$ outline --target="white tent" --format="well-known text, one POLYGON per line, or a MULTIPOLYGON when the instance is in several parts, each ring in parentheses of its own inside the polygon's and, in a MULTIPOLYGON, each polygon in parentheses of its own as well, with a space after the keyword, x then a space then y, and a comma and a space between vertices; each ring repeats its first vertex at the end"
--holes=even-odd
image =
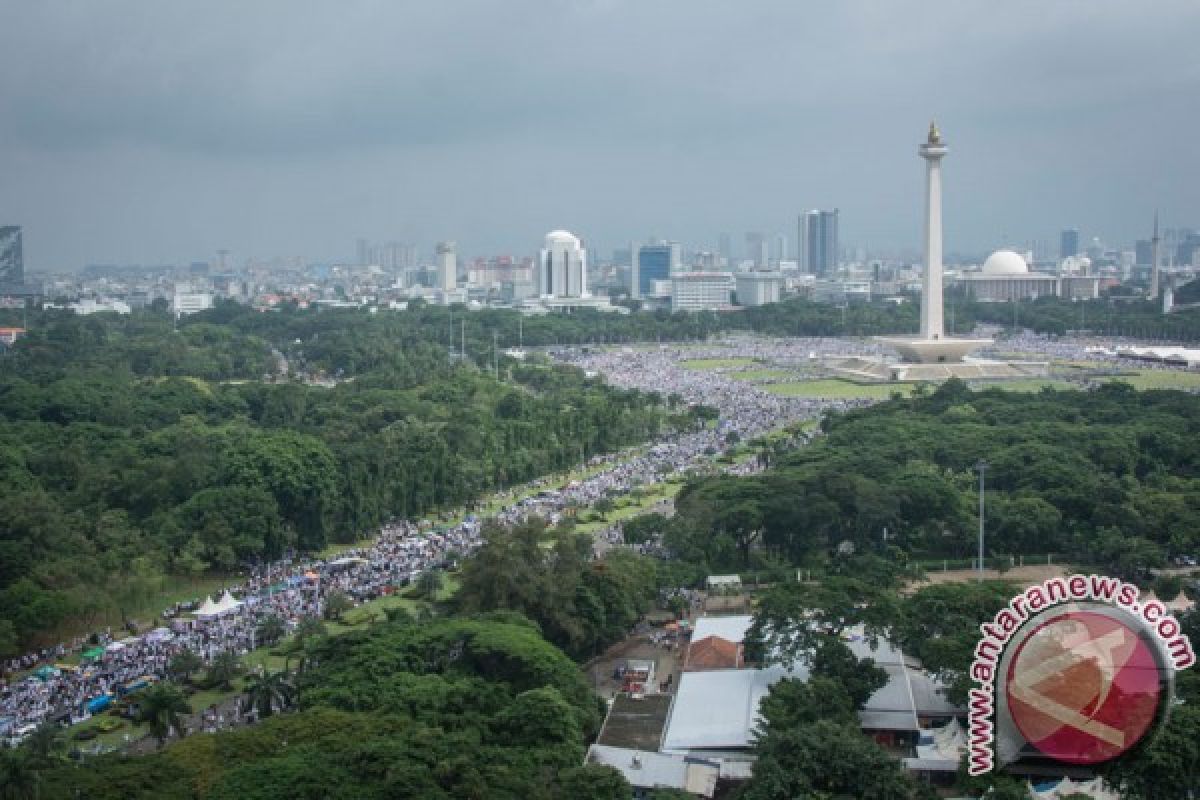
POLYGON ((206 598, 204 604, 193 612, 194 616, 204 618, 209 618, 223 615, 231 612, 242 606, 242 602, 235 599, 227 589, 217 603, 213 603, 210 598, 206 598))

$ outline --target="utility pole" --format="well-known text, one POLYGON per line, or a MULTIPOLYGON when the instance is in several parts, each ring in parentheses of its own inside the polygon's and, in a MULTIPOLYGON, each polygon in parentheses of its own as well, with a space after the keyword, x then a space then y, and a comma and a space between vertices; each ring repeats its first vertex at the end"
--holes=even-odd
POLYGON ((497 349, 498 345, 498 332, 494 330, 493 333, 493 368, 494 376, 498 381, 498 353, 497 349))
POLYGON ((985 537, 985 473, 989 466, 987 461, 982 459, 976 463, 975 468, 979 473, 979 523, 978 546, 978 580, 982 582, 984 571, 985 537))
POLYGON ((461 359, 465 361, 465 318, 461 320, 460 330, 461 332, 460 355, 461 359))

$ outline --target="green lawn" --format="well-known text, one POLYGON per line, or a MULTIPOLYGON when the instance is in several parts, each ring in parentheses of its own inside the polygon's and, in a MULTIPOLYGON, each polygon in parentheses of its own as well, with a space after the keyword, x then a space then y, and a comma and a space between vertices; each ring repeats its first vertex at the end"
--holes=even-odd
POLYGON ((1116 377, 1107 379, 1113 381, 1123 381, 1141 390, 1156 389, 1200 389, 1200 373, 1192 372, 1182 372, 1159 370, 1136 370, 1135 374, 1116 377))
POLYGON ((705 358, 685 360, 680 362, 681 366, 694 370, 712 370, 727 369, 751 365, 757 363, 753 358, 735 357, 733 358, 705 358))
POLYGON ((846 398, 863 398, 888 399, 894 391, 904 394, 911 393, 914 384, 857 384, 835 378, 768 385, 763 387, 765 391, 782 396, 841 399, 846 398))
POLYGON ((728 373, 728 377, 738 381, 757 382, 791 377, 794 373, 785 370, 775 369, 753 369, 728 373))
POLYGON ((1033 393, 1037 392, 1044 388, 1059 390, 1076 389, 1080 387, 1066 381, 1049 378, 1044 379, 1032 378, 1028 379, 1009 380, 990 382, 981 382, 972 386, 978 390, 989 389, 1001 389, 1007 391, 1033 393))

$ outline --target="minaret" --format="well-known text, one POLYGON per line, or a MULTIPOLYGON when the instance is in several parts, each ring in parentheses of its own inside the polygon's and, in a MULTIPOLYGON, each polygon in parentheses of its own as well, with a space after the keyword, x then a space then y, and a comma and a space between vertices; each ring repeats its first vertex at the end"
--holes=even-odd
POLYGON ((1160 264, 1160 256, 1159 249, 1160 243, 1158 211, 1155 211, 1154 226, 1152 241, 1152 265, 1151 280, 1149 294, 1150 299, 1156 299, 1159 294, 1159 288, 1160 278, 1159 274, 1160 264))
POLYGON ((925 266, 921 307, 921 338, 929 340, 944 339, 942 240, 941 160, 947 152, 936 124, 931 122, 926 142, 919 146, 919 155, 927 161, 927 176, 925 242, 925 266))

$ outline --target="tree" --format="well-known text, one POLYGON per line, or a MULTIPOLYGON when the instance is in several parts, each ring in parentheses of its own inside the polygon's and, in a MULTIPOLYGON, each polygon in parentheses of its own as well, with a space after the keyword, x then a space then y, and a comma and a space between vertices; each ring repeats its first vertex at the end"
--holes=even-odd
POLYGON ((43 766, 53 761, 60 755, 64 745, 63 730, 58 725, 51 723, 44 723, 39 726, 22 741, 21 745, 28 753, 32 763, 36 766, 43 766))
POLYGON ((279 641, 286 633, 286 626, 284 622, 278 615, 271 614, 262 618, 256 627, 256 639, 263 644, 269 646, 273 645, 279 641))
POLYGON ((273 672, 264 669, 250 675, 244 688, 242 707, 244 711, 256 710, 260 718, 270 717, 275 711, 285 711, 295 702, 296 688, 285 670, 273 672))
POLYGON ((321 620, 315 617, 303 617, 298 623, 294 633, 294 636, 297 641, 302 643, 308 639, 327 635, 327 628, 321 620))
POLYGON ((418 576, 415 587, 418 594, 423 597, 429 600, 434 600, 443 587, 443 575, 439 570, 433 569, 426 569, 418 576))
POLYGON ((830 635, 823 635, 816 640, 815 648, 810 657, 812 675, 826 678, 842 687, 850 699, 853 708, 861 710, 872 695, 888 683, 887 673, 870 658, 858 659, 841 639, 830 635))
POLYGON ((923 791, 898 762, 860 732, 855 725, 819 719, 812 725, 770 733, 756 744, 757 757, 751 778, 741 796, 745 800, 790 800, 794 798, 851 797, 861 800, 911 800, 923 796, 923 791))
POLYGON ((231 689, 233 680, 242 672, 243 666, 239 657, 234 651, 228 650, 217 653, 208 667, 207 676, 208 680, 211 684, 216 685, 227 691, 231 689))
POLYGON ((40 796, 41 779, 39 774, 35 768, 30 755, 26 750, 0 747, 0 800, 37 800, 40 796))
POLYGON ((766 593, 761 600, 746 638, 748 660, 787 664, 799 660, 808 662, 823 640, 838 636, 847 628, 862 625, 870 638, 885 634, 896 618, 896 599, 886 588, 853 578, 831 576, 819 583, 791 583, 780 585, 766 593))
POLYGON ((181 739, 186 733, 184 715, 191 714, 192 710, 183 693, 178 687, 170 683, 159 683, 145 690, 140 697, 139 706, 139 721, 147 724, 151 734, 157 741, 160 749, 173 731, 181 739))
POLYGON ((350 597, 345 593, 339 590, 329 592, 325 599, 324 606, 324 615, 327 620, 341 621, 344 614, 353 608, 354 604, 350 597))
POLYGON ((203 660, 193 651, 184 649, 171 658, 167 666, 167 672, 174 677, 185 682, 190 680, 192 674, 204 666, 203 660))
POLYGON ((630 800, 632 796, 632 788, 619 771, 612 767, 591 764, 580 767, 572 767, 559 773, 557 781, 558 787, 558 796, 591 800, 630 800))

